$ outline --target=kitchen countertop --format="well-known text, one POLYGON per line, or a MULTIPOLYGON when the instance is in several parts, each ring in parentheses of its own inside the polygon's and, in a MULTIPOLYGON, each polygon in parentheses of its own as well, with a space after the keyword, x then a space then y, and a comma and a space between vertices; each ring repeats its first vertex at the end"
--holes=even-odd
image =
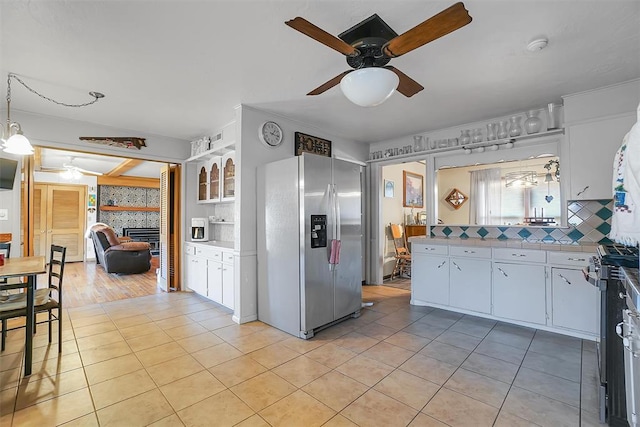
POLYGON ((185 243, 187 243, 196 245, 200 245, 225 249, 229 249, 234 250, 234 242, 222 241, 205 241, 207 242, 199 241, 189 241, 185 243))
POLYGON ((530 249, 557 251, 582 252, 591 252, 595 253, 598 244, 594 243, 583 244, 567 243, 562 244, 558 243, 530 242, 513 239, 502 240, 494 239, 468 238, 431 237, 421 236, 415 236, 408 239, 409 243, 426 244, 455 245, 470 246, 507 247, 509 248, 530 249))

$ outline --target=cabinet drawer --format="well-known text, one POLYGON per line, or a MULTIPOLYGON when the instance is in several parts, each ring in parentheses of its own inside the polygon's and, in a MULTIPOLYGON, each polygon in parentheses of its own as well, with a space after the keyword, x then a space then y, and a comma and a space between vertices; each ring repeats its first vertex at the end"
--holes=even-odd
POLYGON ((196 247, 196 255, 204 257, 210 259, 221 261, 222 257, 222 253, 220 250, 213 248, 200 245, 196 247))
POLYGON ((454 246, 450 246, 450 255, 454 256, 479 258, 490 259, 492 255, 491 248, 489 247, 474 247, 454 246))
POLYGON ((196 251, 196 247, 193 245, 189 244, 185 244, 184 247, 184 253, 187 255, 195 255, 196 251))
POLYGON ((587 265, 592 254, 588 252, 565 252, 549 251, 547 255, 549 264, 556 264, 574 266, 579 267, 583 267, 587 265))
POLYGON ((222 252, 222 262, 228 264, 233 264, 234 262, 234 254, 231 252, 222 252))
POLYGON ((512 261, 546 263, 546 251, 541 250, 529 249, 496 248, 493 248, 493 255, 496 260, 512 261))
POLYGON ((412 243, 412 253, 417 253, 437 255, 448 255, 448 245, 436 245, 422 244, 412 243))

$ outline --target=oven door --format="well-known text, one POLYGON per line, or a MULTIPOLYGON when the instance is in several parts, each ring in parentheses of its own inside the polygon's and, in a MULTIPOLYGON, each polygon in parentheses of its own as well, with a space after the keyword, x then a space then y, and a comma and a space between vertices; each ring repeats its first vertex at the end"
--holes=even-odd
POLYGON ((623 312, 623 321, 620 326, 616 331, 623 340, 624 350, 625 380, 626 396, 627 418, 630 427, 639 427, 638 412, 640 409, 640 390, 637 389, 640 382, 640 323, 638 313, 625 309, 623 312))

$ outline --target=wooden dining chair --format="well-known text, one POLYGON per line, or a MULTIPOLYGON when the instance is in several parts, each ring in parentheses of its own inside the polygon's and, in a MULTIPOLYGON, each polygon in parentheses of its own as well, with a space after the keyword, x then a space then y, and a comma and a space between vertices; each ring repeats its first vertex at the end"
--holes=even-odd
MULTIPOLYGON (((3 254, 5 258, 9 258, 10 256, 11 242, 0 242, 0 254, 3 254)), ((6 278, 2 278, 1 280, 0 278, 0 284, 7 283, 7 279, 6 278)))
POLYGON ((407 247, 404 231, 402 226, 398 224, 390 224, 390 232, 393 240, 395 251, 395 256, 396 262, 391 277, 391 281, 397 273, 400 278, 404 273, 405 274, 410 276, 411 270, 411 254, 407 247))
MULTIPOLYGON (((34 333, 37 324, 42 323, 48 323, 49 343, 52 343, 52 321, 58 321, 58 352, 62 353, 62 285, 66 254, 66 248, 58 245, 51 245, 49 266, 48 269, 48 284, 47 288, 37 289, 35 293, 35 300, 34 311, 35 315, 44 312, 48 312, 48 318, 44 320, 34 323, 34 333)), ((8 300, 0 303, 0 318, 2 325, 1 350, 4 351, 6 342, 7 331, 25 327, 24 325, 11 328, 7 328, 7 321, 13 318, 26 317, 26 293, 20 293, 22 294, 10 295, 8 300)))

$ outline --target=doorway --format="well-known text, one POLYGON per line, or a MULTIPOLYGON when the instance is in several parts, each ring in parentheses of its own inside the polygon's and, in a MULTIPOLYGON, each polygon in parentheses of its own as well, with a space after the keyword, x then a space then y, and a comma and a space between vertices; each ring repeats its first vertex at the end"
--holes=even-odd
POLYGON ((75 274, 65 275, 67 301, 76 306, 127 298, 180 289, 179 246, 154 244, 151 271, 138 275, 113 275, 107 273, 96 263, 92 240, 86 238, 86 230, 94 223, 108 221, 121 237, 125 228, 151 228, 167 243, 180 240, 181 228, 173 223, 179 221, 180 197, 179 186, 167 185, 161 187, 161 170, 170 171, 169 183, 180 182, 181 165, 45 147, 36 147, 36 153, 25 164, 23 185, 28 189, 22 191, 22 215, 23 245, 31 251, 24 254, 46 256, 51 243, 67 246, 68 271, 75 274), (72 294, 74 277, 78 279, 76 299, 72 294), (101 188, 117 192, 115 198, 105 191, 101 198, 101 188), (162 263, 162 247, 167 249, 162 263), (115 218, 114 213, 122 213, 121 218, 115 218), (74 174, 64 173, 71 170, 79 172, 74 174), (164 233, 157 231, 162 227, 166 228, 164 233), (162 214, 169 216, 162 221, 162 214))

